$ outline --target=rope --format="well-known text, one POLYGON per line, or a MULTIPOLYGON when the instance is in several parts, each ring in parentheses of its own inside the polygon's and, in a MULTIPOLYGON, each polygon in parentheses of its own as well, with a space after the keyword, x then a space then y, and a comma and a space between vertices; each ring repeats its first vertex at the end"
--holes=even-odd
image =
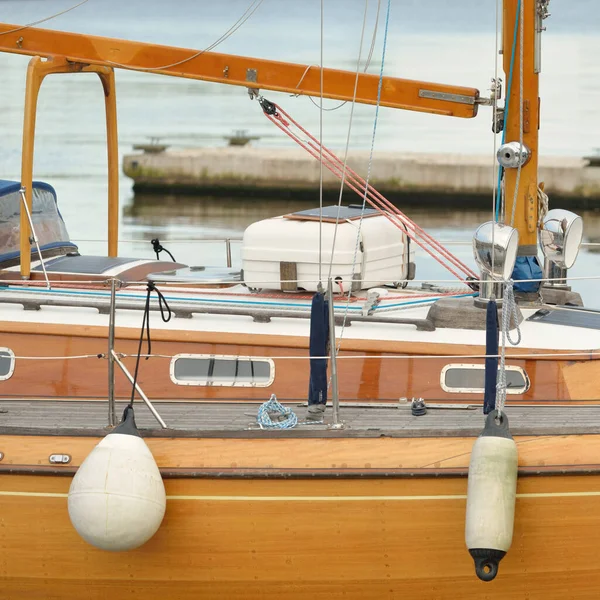
MULTIPOLYGON (((372 166, 374 149, 380 105, 383 78, 390 14, 391 0, 388 0, 387 8, 380 70, 376 103, 370 151, 366 177, 360 217, 357 229, 352 268, 351 273, 355 273, 356 264, 361 237, 362 225, 363 223, 372 166)), ((342 342, 347 318, 349 305, 347 302, 344 313, 337 350, 338 353, 342 342)), ((352 294, 352 285, 350 285, 348 291, 348 302, 352 294)), ((378 8, 377 19, 379 15, 379 4, 378 8)), ((341 290, 341 281, 339 284, 341 290)))
POLYGON ((82 1, 64 10, 47 17, 41 19, 13 29, 0 33, 0 35, 5 35, 18 32, 48 21, 58 17, 71 11, 81 6, 90 0, 82 0, 82 1))
MULTIPOLYGON (((106 358, 106 355, 102 353, 98 353, 96 354, 76 355, 54 356, 14 356, 14 360, 75 360, 79 359, 100 358, 106 358)), ((4 356, 2 358, 8 358, 10 357, 4 356)))
POLYGON ((506 343, 507 339, 511 345, 516 346, 520 343, 522 339, 518 321, 517 307, 514 296, 513 284, 513 280, 509 279, 505 284, 503 300, 501 328, 501 336, 502 340, 501 344, 500 361, 497 385, 497 391, 495 408, 500 416, 506 401, 506 389, 507 389, 505 360, 506 354, 506 343), (511 319, 513 319, 517 330, 517 340, 513 341, 510 335, 510 325, 511 319))
POLYGON ((294 427, 298 424, 298 420, 296 414, 290 409, 283 406, 277 399, 276 395, 272 394, 269 400, 264 403, 259 407, 257 415, 257 422, 261 429, 290 429, 294 427), (273 420, 274 416, 277 420, 273 420), (282 419, 277 417, 283 417, 282 419))
POLYGON ((214 42, 204 49, 194 53, 190 56, 181 60, 167 65, 152 67, 143 67, 124 64, 105 59, 106 62, 115 66, 131 70, 146 72, 158 71, 172 68, 190 61, 215 48, 236 32, 256 11, 265 0, 252 0, 251 4, 237 21, 223 34, 214 42))
MULTIPOLYGON (((367 18, 368 6, 368 0, 365 0, 365 7, 362 26, 357 64, 351 108, 350 112, 348 129, 341 175, 340 189, 339 194, 336 218, 334 232, 332 242, 331 254, 328 272, 328 279, 330 279, 332 271, 340 216, 341 206, 347 171, 347 163, 354 113, 359 77, 361 57, 367 18)), ((319 147, 323 148, 322 143, 319 147)))
MULTIPOLYGON (((368 70, 372 57, 375 45, 379 20, 381 0, 378 0, 376 16, 369 54, 365 63, 363 71, 365 74, 368 70)), ((311 96, 307 96, 311 103, 322 111, 329 112, 337 110, 347 104, 347 101, 343 101, 334 107, 328 108, 323 108, 322 103, 322 95, 320 104, 317 104, 311 96)), ((312 66, 308 64, 296 87, 298 89, 312 66)), ((324 0, 321 0, 321 45, 323 41, 323 4, 324 0)), ((302 92, 291 95, 295 97, 302 95, 302 92)), ((323 67, 322 54, 321 56, 321 71, 323 67)), ((322 80, 321 78, 321 91, 322 89, 322 80)))
MULTIPOLYGON (((367 189, 367 202, 376 209, 440 264, 461 281, 465 281, 469 278, 477 279, 475 273, 447 249, 396 207, 379 192, 371 186, 367 185, 365 180, 349 167, 344 162, 324 145, 323 152, 325 159, 325 167, 340 178, 344 176, 346 185, 362 197, 367 189)), ((318 161, 319 157, 319 141, 313 136, 279 106, 260 97, 259 102, 268 119, 318 161), (304 140, 290 128, 291 124, 307 137, 308 141, 304 140)))
MULTIPOLYGON (((523 97, 524 73, 524 0, 519 0, 519 5, 520 11, 519 16, 520 42, 519 40, 520 48, 519 83, 519 135, 520 153, 522 153, 523 147, 523 126, 524 120, 523 97)), ((521 160, 519 160, 516 177, 512 208, 510 226, 514 226, 515 215, 522 167, 521 160)))
MULTIPOLYGON (((548 196, 544 191, 544 185, 545 184, 541 183, 537 190, 538 208, 538 227, 541 227, 547 214, 549 207, 549 200, 548 196)), ((600 245, 600 244, 581 244, 584 245, 592 246, 590 245, 600 245)))
POLYGON ((159 259, 159 254, 164 251, 165 252, 169 255, 173 262, 177 262, 171 252, 160 244, 160 240, 157 238, 155 238, 150 241, 156 254, 156 257, 158 261, 159 259))
POLYGON ((372 38, 368 56, 367 57, 363 71, 366 73, 371 62, 375 46, 378 28, 380 12, 381 4, 381 0, 378 0, 376 15, 372 38))
MULTIPOLYGON (((509 70, 509 74, 507 86, 504 121, 505 125, 503 128, 501 144, 504 144, 506 139, 506 124, 508 120, 510 95, 511 93, 514 62, 516 51, 517 34, 518 28, 519 18, 516 18, 513 34, 513 40, 509 70)), ((500 167, 498 171, 497 188, 497 197, 502 198, 502 179, 503 169, 500 167)), ((499 221, 499 211, 500 203, 497 203, 496 208, 496 221, 499 221)), ((517 9, 517 13, 520 13, 520 6, 522 0, 518 0, 517 9)))
POLYGON ((146 300, 143 317, 139 342, 131 395, 129 406, 133 407, 139 368, 142 347, 145 329, 147 334, 147 355, 151 354, 150 319, 150 298, 153 291, 157 293, 162 320, 166 323, 171 319, 172 315, 171 311, 164 296, 158 289, 153 282, 148 282, 146 300))

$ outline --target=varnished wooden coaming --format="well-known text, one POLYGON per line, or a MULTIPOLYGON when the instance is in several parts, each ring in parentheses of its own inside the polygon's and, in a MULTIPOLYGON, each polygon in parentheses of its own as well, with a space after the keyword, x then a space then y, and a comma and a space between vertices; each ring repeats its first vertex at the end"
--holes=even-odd
MULTIPOLYGON (((404 474, 419 473, 443 475, 446 471, 466 475, 474 437, 394 437, 362 438, 340 435, 323 438, 319 437, 294 438, 272 437, 264 432, 262 437, 248 438, 242 430, 234 437, 205 437, 199 430, 196 437, 178 437, 176 431, 171 431, 168 437, 147 437, 146 441, 160 468, 176 473, 180 470, 248 472, 299 473, 307 475, 313 472, 327 472, 333 476, 342 476, 346 473, 369 472, 374 471, 404 474)), ((576 435, 516 436, 519 453, 519 467, 533 473, 540 469, 557 473, 569 471, 596 473, 600 464, 600 434, 576 435)), ((2 470, 27 466, 44 468, 53 467, 49 462, 49 455, 62 453, 71 455, 71 462, 64 467, 67 471, 79 466, 102 437, 65 435, 61 436, 46 435, 40 428, 36 435, 8 435, 4 433, 0 438, 0 450, 4 456, 0 464, 2 470)))
MULTIPOLYGON (((153 358, 142 362, 139 380, 146 393, 153 399, 199 400, 232 399, 265 399, 273 392, 282 400, 305 399, 308 385, 308 339, 300 336, 252 335, 214 332, 155 330, 152 334, 152 353, 167 356, 183 353, 264 356, 275 358, 276 374, 274 385, 267 387, 176 386, 169 377, 169 358, 153 358), (277 356, 297 356, 298 360, 277 360, 277 356)), ((401 397, 422 396, 428 400, 480 402, 481 394, 458 395, 445 392, 440 388, 440 373, 445 364, 460 362, 482 363, 483 359, 450 358, 462 355, 482 355, 485 349, 475 345, 396 342, 370 339, 356 340, 344 338, 338 365, 341 400, 396 401, 401 397), (442 358, 419 360, 420 355, 436 355, 442 358), (407 355, 415 358, 386 358, 386 355, 407 355), (359 356, 363 358, 344 359, 343 356, 359 356)), ((14 375, 9 380, 0 382, 0 397, 59 398, 107 398, 107 360, 92 358, 81 360, 18 360, 14 375)), ((561 402, 565 401, 596 402, 599 396, 596 383, 600 377, 599 353, 592 351, 571 361, 552 357, 560 351, 517 349, 508 349, 508 355, 531 354, 533 358, 509 360, 509 364, 523 366, 531 380, 531 388, 523 395, 509 395, 508 401, 561 402)), ((3 345, 12 349, 17 356, 61 356, 106 354, 107 350, 107 328, 96 326, 0 322, 3 345)), ((139 330, 116 327, 116 352, 133 355, 137 352, 139 330)), ((125 399, 130 393, 130 384, 119 371, 116 378, 116 395, 125 399)), ((136 360, 130 356, 123 360, 132 371, 136 360)))

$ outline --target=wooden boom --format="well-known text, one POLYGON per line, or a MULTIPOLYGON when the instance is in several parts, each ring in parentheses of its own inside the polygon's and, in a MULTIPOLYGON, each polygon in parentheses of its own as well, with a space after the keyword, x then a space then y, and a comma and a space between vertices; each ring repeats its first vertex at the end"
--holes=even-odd
MULTIPOLYGON (((160 74, 287 93, 320 96, 320 67, 193 50, 161 45, 64 32, 0 23, 0 52, 46 57, 61 57, 73 62, 151 72, 160 74)), ((473 88, 431 83, 384 76, 380 102, 382 106, 471 119, 477 114, 479 91, 473 88)), ((354 72, 324 68, 324 98, 352 101, 356 76, 354 72)), ((356 102, 370 105, 377 102, 379 75, 359 73, 356 102)))

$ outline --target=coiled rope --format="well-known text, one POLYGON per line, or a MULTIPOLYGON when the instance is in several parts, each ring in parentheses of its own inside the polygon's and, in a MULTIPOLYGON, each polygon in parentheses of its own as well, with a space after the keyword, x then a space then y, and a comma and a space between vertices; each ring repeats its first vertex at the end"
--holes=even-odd
POLYGON ((261 428, 274 429, 290 429, 296 426, 298 422, 296 414, 290 409, 283 406, 277 399, 276 395, 272 394, 269 400, 264 403, 259 407, 257 415, 257 422, 261 428), (283 419, 274 421, 272 416, 283 415, 283 419))
POLYGON ((129 406, 133 407, 140 362, 144 334, 145 330, 147 334, 147 355, 151 354, 150 319, 150 298, 153 291, 157 293, 162 321, 166 323, 171 320, 172 314, 171 310, 164 296, 158 289, 153 282, 148 282, 146 299, 136 360, 136 363, 129 406))
POLYGON ((257 422, 261 429, 291 429, 299 425, 316 425, 323 424, 323 418, 319 421, 298 421, 297 415, 289 408, 284 407, 277 399, 276 395, 272 394, 269 400, 264 403, 259 407, 257 415, 257 422))

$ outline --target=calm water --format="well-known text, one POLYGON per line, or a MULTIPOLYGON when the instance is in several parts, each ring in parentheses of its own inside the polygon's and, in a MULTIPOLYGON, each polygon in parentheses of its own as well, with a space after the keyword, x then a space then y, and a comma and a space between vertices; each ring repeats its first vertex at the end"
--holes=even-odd
MULTIPOLYGON (((106 198, 103 99, 96 75, 59 76, 47 79, 40 95, 35 171, 36 177, 54 185, 71 235, 85 252, 101 252, 103 245, 93 241, 106 238, 106 198)), ((224 145, 224 136, 239 128, 261 137, 256 145, 278 147, 292 144, 278 134, 242 88, 122 71, 116 72, 121 154, 130 152, 132 144, 156 135, 174 147, 224 145)), ((553 1, 543 45, 541 152, 552 155, 583 156, 600 145, 600 35, 600 5, 593 0, 553 1)), ((389 75, 478 87, 485 94, 494 71, 494 1, 393 0, 385 72, 389 75)), ((246 9, 250 0, 177 0, 90 0, 86 5, 44 25, 51 28, 197 48, 207 47, 231 26, 246 9)), ((122 220, 121 237, 125 240, 148 240, 154 237, 176 240, 240 236, 245 226, 256 220, 307 205, 286 201, 188 199, 186 204, 169 197, 148 202, 133 196, 129 179, 121 177, 122 220)), ((319 64, 319 0, 289 1, 265 0, 252 18, 216 51, 314 64, 319 64)), ((482 109, 477 119, 463 120, 381 109, 375 150, 490 154, 493 148, 489 110, 482 109)), ((0 54, 0 133, 0 178, 19 179, 20 152, 26 57, 0 54)), ((364 8, 364 0, 326 0, 324 53, 326 66, 355 70, 364 8)), ((485 212, 454 213, 409 211, 411 215, 442 240, 469 240, 476 225, 489 217, 485 212)), ((0 0, 0 21, 23 24, 57 12, 72 4, 69 0, 0 0)), ((342 149, 347 135, 350 104, 324 115, 324 140, 329 146, 342 149)), ((179 260, 196 263, 215 263, 223 258, 216 245, 173 242, 170 247, 179 260)), ((318 110, 308 99, 268 93, 311 130, 318 132, 318 110)), ((369 148, 375 108, 356 106, 352 129, 351 148, 369 148)), ((600 273, 593 253, 583 252, 572 275, 600 273)), ((120 252, 132 255, 151 256, 150 244, 123 242, 120 252)), ((600 239, 600 216, 586 214, 586 237, 600 239)), ((418 277, 447 277, 428 261, 420 263, 418 277)), ((370 0, 363 63, 370 40, 377 2, 370 0)), ((379 72, 382 35, 381 27, 369 72, 379 72)), ((454 251, 472 263, 469 246, 457 246, 454 251)), ((574 284, 594 303, 588 283, 574 284)), ((382 0, 382 15, 387 2, 382 0)))

